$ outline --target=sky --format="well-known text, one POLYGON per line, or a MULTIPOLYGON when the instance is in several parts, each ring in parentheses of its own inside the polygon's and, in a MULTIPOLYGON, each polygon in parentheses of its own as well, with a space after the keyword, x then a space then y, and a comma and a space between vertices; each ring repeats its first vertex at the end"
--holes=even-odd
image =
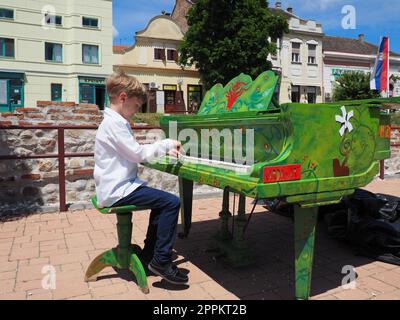
MULTIPOLYGON (((294 14, 304 19, 311 19, 321 23, 325 34, 352 38, 356 38, 360 34, 365 34, 366 41, 373 43, 377 45, 384 34, 390 37, 390 50, 400 53, 400 0, 394 0, 282 0, 282 7, 286 9, 289 6, 293 7, 294 14)), ((113 0, 113 7, 114 39, 114 44, 133 44, 135 32, 144 29, 151 18, 160 14, 164 10, 167 12, 172 12, 176 0, 113 0)), ((275 0, 270 0, 270 6, 275 6, 275 0)))

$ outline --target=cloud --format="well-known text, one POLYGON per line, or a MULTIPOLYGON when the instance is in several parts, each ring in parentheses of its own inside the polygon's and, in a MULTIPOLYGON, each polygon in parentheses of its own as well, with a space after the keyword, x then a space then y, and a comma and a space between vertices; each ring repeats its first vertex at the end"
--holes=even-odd
POLYGON ((113 24, 113 38, 115 38, 119 36, 119 32, 115 26, 113 24))

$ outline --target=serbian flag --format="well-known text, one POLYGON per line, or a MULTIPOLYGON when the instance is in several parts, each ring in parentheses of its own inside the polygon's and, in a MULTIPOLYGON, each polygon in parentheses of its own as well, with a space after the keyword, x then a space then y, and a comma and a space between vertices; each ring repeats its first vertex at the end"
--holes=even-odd
POLYGON ((383 37, 379 49, 378 54, 373 72, 371 75, 370 86, 371 90, 377 90, 381 93, 384 92, 388 93, 389 81, 389 37, 383 37))

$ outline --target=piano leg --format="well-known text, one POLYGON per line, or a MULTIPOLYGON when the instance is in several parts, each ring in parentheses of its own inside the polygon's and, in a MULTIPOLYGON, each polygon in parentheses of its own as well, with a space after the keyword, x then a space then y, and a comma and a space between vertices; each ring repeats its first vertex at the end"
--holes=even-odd
POLYGON ((232 215, 229 209, 229 188, 225 188, 224 193, 222 211, 220 212, 221 228, 219 233, 213 238, 223 260, 233 267, 241 267, 250 265, 255 261, 254 257, 244 239, 244 229, 247 222, 245 208, 245 196, 241 194, 239 196, 239 201, 238 214, 235 220, 235 227, 232 234, 229 232, 228 227, 229 219, 232 215))
POLYGON ((228 227, 229 218, 233 215, 231 213, 229 210, 229 189, 228 187, 224 189, 223 194, 223 200, 222 209, 219 214, 221 222, 221 228, 219 236, 221 240, 227 240, 231 238, 228 227))
POLYGON ((318 212, 318 207, 306 208, 302 208, 298 205, 295 205, 295 212, 294 210, 295 219, 295 281, 296 299, 306 300, 309 299, 310 293, 312 273, 315 234, 318 212))
POLYGON ((192 218, 192 211, 193 189, 193 181, 189 180, 179 177, 179 188, 181 204, 181 219, 183 227, 183 231, 178 234, 179 238, 183 239, 187 237, 190 231, 192 218))

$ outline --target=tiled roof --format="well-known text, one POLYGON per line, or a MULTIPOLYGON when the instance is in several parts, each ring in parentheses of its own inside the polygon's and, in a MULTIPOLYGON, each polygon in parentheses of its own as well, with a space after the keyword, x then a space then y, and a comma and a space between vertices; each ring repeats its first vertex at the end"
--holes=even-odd
POLYGON ((113 45, 113 53, 123 53, 124 50, 130 47, 131 46, 125 45, 113 45))
MULTIPOLYGON (((325 51, 340 52, 357 54, 368 55, 376 55, 378 50, 378 46, 365 41, 363 41, 358 38, 356 39, 340 37, 332 36, 324 36, 323 41, 323 50, 325 51)), ((391 52, 392 56, 400 57, 400 54, 395 52, 391 52)))

